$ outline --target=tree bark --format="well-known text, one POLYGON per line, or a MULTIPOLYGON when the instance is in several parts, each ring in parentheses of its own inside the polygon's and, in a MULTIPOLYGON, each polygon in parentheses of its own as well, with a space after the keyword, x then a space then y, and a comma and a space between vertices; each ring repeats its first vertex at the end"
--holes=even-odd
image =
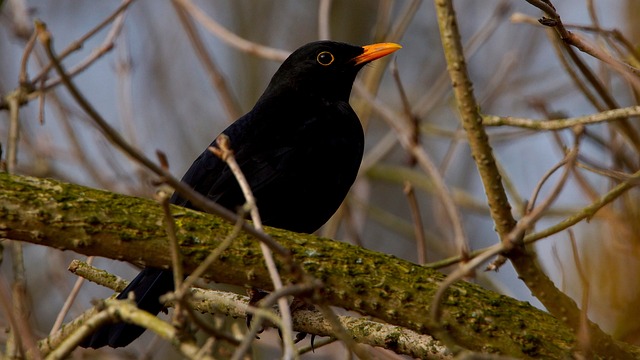
MULTIPOLYGON (((0 238, 37 244, 64 250, 125 261, 142 266, 169 267, 170 255, 161 206, 154 201, 132 197, 46 179, 0 174, 0 238)), ((441 273, 397 258, 344 243, 269 227, 268 233, 283 246, 291 250, 295 261, 310 275, 322 281, 323 287, 307 299, 312 302, 320 302, 356 311, 422 333, 438 336, 437 328, 428 317, 432 297, 443 278, 441 273)), ((554 317, 528 304, 492 292, 467 282, 458 282, 448 289, 443 301, 443 329, 460 345, 471 350, 495 353, 522 358, 567 358, 576 344, 576 336, 554 317)), ((172 207, 185 271, 190 272, 232 231, 233 225, 211 215, 178 207, 172 207)), ((256 239, 242 232, 204 276, 216 282, 271 289, 271 283, 256 239)), ((279 258, 285 283, 296 278, 279 258)), ((639 349, 627 347, 637 357, 639 349)))

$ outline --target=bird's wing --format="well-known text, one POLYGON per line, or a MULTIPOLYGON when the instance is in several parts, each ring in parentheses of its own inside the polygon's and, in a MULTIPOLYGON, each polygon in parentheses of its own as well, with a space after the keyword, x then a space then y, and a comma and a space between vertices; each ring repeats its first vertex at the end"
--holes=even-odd
MULTIPOLYGON (((263 188, 276 179, 292 154, 294 148, 290 146, 273 147, 265 145, 265 141, 269 141, 269 136, 261 136, 257 134, 239 133, 244 128, 241 121, 235 123, 224 132, 231 138, 231 145, 235 158, 243 172, 254 194, 259 193, 263 188)), ((219 158, 208 150, 205 150, 193 163, 182 179, 183 182, 191 186, 198 192, 221 205, 233 211, 239 206, 243 205, 245 201, 244 197, 235 177, 229 167, 219 158)), ((193 207, 188 201, 175 192, 171 203, 186 207, 193 207)), ((211 145, 215 146, 215 139, 211 145)))

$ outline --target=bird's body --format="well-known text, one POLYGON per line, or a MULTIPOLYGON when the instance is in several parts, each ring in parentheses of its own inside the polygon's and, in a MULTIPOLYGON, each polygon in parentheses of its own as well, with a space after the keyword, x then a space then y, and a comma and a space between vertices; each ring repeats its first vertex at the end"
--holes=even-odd
MULTIPOLYGON (((263 105, 260 101, 253 110, 238 120, 223 132, 229 137, 234 154, 254 194, 264 224, 293 231, 310 233, 316 230, 326 222, 343 200, 354 180, 363 154, 364 136, 360 122, 348 103, 344 102, 329 105, 321 102, 314 103, 308 99, 296 99, 296 101, 273 107, 271 101, 263 105)), ((234 210, 245 202, 244 198, 235 178, 226 164, 206 149, 196 160, 182 180, 193 185, 194 189, 227 208, 234 210)), ((173 199, 175 204, 190 207, 190 203, 177 195, 173 199)))
MULTIPOLYGON (((311 233, 323 225, 338 208, 355 180, 363 156, 364 136, 360 121, 348 102, 353 82, 360 68, 365 64, 398 49, 396 44, 379 44, 363 47, 328 41, 306 44, 294 52, 282 65, 253 109, 222 132, 230 138, 230 145, 255 197, 263 224, 298 232, 311 233)), ((235 178, 226 163, 206 149, 193 163, 182 180, 197 191, 219 204, 234 211, 246 201, 235 178)), ((173 279, 170 270, 145 268, 118 297, 125 298, 133 290, 138 307, 157 314, 164 306, 157 300, 160 295, 173 290, 173 279)), ((98 330, 83 346, 96 348, 106 345, 113 347, 126 346, 143 332, 143 328, 127 324, 115 324, 98 330)), ((171 199, 171 203, 189 208, 194 207, 176 192, 171 199)))

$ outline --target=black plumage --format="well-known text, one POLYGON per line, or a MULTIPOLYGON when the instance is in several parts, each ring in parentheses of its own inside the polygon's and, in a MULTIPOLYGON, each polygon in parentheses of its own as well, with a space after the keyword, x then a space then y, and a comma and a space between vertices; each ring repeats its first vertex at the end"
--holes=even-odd
MULTIPOLYGON (((358 72, 365 64, 400 49, 399 45, 388 43, 370 45, 364 47, 329 41, 319 41, 304 45, 289 56, 280 67, 253 109, 223 131, 229 138, 237 160, 254 194, 263 224, 298 232, 310 233, 315 231, 331 217, 344 199, 355 179, 363 156, 364 136, 360 121, 348 102, 353 83, 358 72)), ((193 163, 182 180, 197 191, 230 210, 235 210, 245 202, 237 181, 226 164, 206 149, 193 163)), ((145 268, 117 298, 127 298, 129 292, 133 291, 139 307, 156 315, 163 307, 157 297, 174 289, 171 270, 145 268)), ((127 324, 113 324, 100 329, 82 346, 96 348, 108 345, 112 347, 126 346, 143 332, 143 328, 127 324)), ((189 202, 176 193, 170 198, 173 204, 193 208, 189 202)))

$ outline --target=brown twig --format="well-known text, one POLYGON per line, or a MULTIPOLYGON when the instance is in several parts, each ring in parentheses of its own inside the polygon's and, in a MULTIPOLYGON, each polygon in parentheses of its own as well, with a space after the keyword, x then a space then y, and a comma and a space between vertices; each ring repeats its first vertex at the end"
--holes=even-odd
POLYGON ((246 53, 258 56, 267 59, 277 61, 282 61, 287 58, 290 52, 277 49, 261 45, 247 40, 228 30, 206 14, 190 0, 175 0, 191 16, 197 20, 211 33, 223 42, 230 46, 246 53))
MULTIPOLYGON (((133 0, 123 0, 120 6, 101 22, 91 29, 78 39, 73 42, 59 54, 58 59, 61 60, 65 58, 72 53, 82 48, 84 43, 100 31, 110 23, 119 18, 119 22, 123 21, 121 16, 128 7, 132 4, 133 0)), ((90 57, 84 61, 82 66, 76 68, 76 70, 86 68, 97 59, 96 54, 104 54, 105 49, 111 49, 109 45, 118 33, 122 23, 114 26, 101 46, 90 57)), ((44 78, 54 65, 51 61, 41 70, 42 71, 31 80, 35 83, 44 78)), ((70 74, 75 74, 75 72, 70 72, 70 74)), ((54 83, 58 84, 59 80, 54 83)))
MULTIPOLYGON (((426 240, 424 232, 424 228, 417 199, 416 198, 413 186, 409 181, 405 181, 405 183, 403 191, 407 198, 409 205, 414 227, 414 231, 417 249, 416 248, 418 264, 424 265, 427 261, 426 256, 426 240)), ((463 257, 465 254, 461 254, 463 257)))
MULTIPOLYGON (((210 147, 209 150, 220 158, 228 165, 235 177, 242 191, 254 225, 257 231, 264 232, 258 207, 257 207, 255 198, 249 184, 233 154, 228 136, 221 134, 216 140, 217 147, 210 147)), ((282 325, 281 327, 283 340, 284 350, 283 358, 288 360, 298 357, 293 342, 293 336, 291 310, 289 306, 287 295, 278 297, 278 303, 282 320, 282 325)), ((272 253, 268 246, 262 242, 259 243, 276 293, 284 287, 281 279, 272 253)), ((233 356, 240 355, 239 350, 233 356)), ((254 335, 250 336, 253 340, 254 335)))
MULTIPOLYGON (((48 335, 52 335, 58 331, 62 325, 66 316, 77 297, 85 279, 82 277, 78 277, 75 282, 73 287, 57 316, 55 321, 48 335)), ((94 257, 92 256, 88 256, 86 262, 87 265, 91 265, 93 263, 94 257)))
POLYGON ((9 291, 9 287, 4 277, 0 277, 0 307, 9 321, 11 327, 11 331, 7 344, 6 354, 16 358, 23 358, 27 351, 37 360, 42 359, 42 355, 38 349, 36 343, 32 329, 28 322, 27 315, 23 307, 26 300, 25 295, 26 288, 24 282, 14 282, 11 287, 11 291, 9 291), (11 292, 11 298, 8 296, 11 292))
POLYGON ((468 253, 468 243, 460 215, 451 196, 450 191, 437 167, 422 147, 416 146, 412 146, 410 131, 407 129, 407 125, 397 121, 397 116, 386 106, 380 104, 380 102, 364 89, 356 84, 355 88, 359 95, 369 102, 373 108, 377 111, 394 131, 404 149, 412 155, 416 160, 421 169, 430 176, 436 189, 440 199, 452 225, 452 229, 454 236, 454 241, 463 257, 468 253))
MULTIPOLYGON (((143 310, 138 309, 136 305, 130 300, 120 300, 108 299, 104 301, 104 309, 94 316, 87 319, 85 323, 63 341, 52 351, 48 354, 47 359, 63 359, 67 357, 72 350, 76 348, 81 341, 98 327, 108 322, 117 321, 129 323, 144 327, 150 330, 170 343, 184 356, 189 359, 194 359, 199 349, 193 342, 187 341, 178 341, 178 332, 173 326, 143 310)), ((200 359, 213 360, 210 356, 203 355, 200 359)))
POLYGON ((332 0, 320 0, 318 7, 318 38, 321 40, 328 40, 331 38, 330 31, 330 15, 332 3, 332 0))
POLYGON ((579 253, 573 232, 570 228, 568 231, 570 243, 575 265, 580 281, 582 289, 581 300, 581 316, 580 325, 577 332, 578 347, 581 352, 580 356, 586 359, 592 358, 593 356, 590 346, 591 341, 590 338, 589 321, 588 317, 589 297, 590 292, 589 288, 590 284, 584 267, 581 262, 579 253))
POLYGON ((174 0, 172 3, 178 16, 179 20, 183 27, 198 58, 209 76, 209 79, 217 93, 230 122, 235 120, 242 115, 241 109, 230 88, 223 74, 218 67, 213 58, 208 52, 204 43, 193 23, 191 19, 187 14, 183 2, 174 0))
MULTIPOLYGON (((574 63, 604 101, 609 109, 614 109, 619 107, 614 99, 608 92, 605 87, 588 66, 574 51, 574 47, 604 62, 617 72, 638 90, 640 90, 640 70, 634 68, 614 58, 608 54, 588 44, 583 38, 567 30, 562 22, 560 16, 555 9, 549 0, 525 0, 534 6, 545 12, 549 19, 543 18, 539 20, 543 25, 552 27, 556 32, 563 45, 565 50, 574 63)), ((617 125, 622 133, 636 150, 640 152, 640 136, 634 128, 632 128, 626 119, 622 119, 617 125)))
POLYGON ((562 119, 558 119, 542 120, 512 117, 503 117, 491 115, 482 115, 482 122, 484 126, 511 126, 535 130, 559 130, 573 127, 577 125, 586 125, 617 121, 624 118, 640 116, 640 106, 630 106, 632 107, 618 108, 589 115, 562 119))

